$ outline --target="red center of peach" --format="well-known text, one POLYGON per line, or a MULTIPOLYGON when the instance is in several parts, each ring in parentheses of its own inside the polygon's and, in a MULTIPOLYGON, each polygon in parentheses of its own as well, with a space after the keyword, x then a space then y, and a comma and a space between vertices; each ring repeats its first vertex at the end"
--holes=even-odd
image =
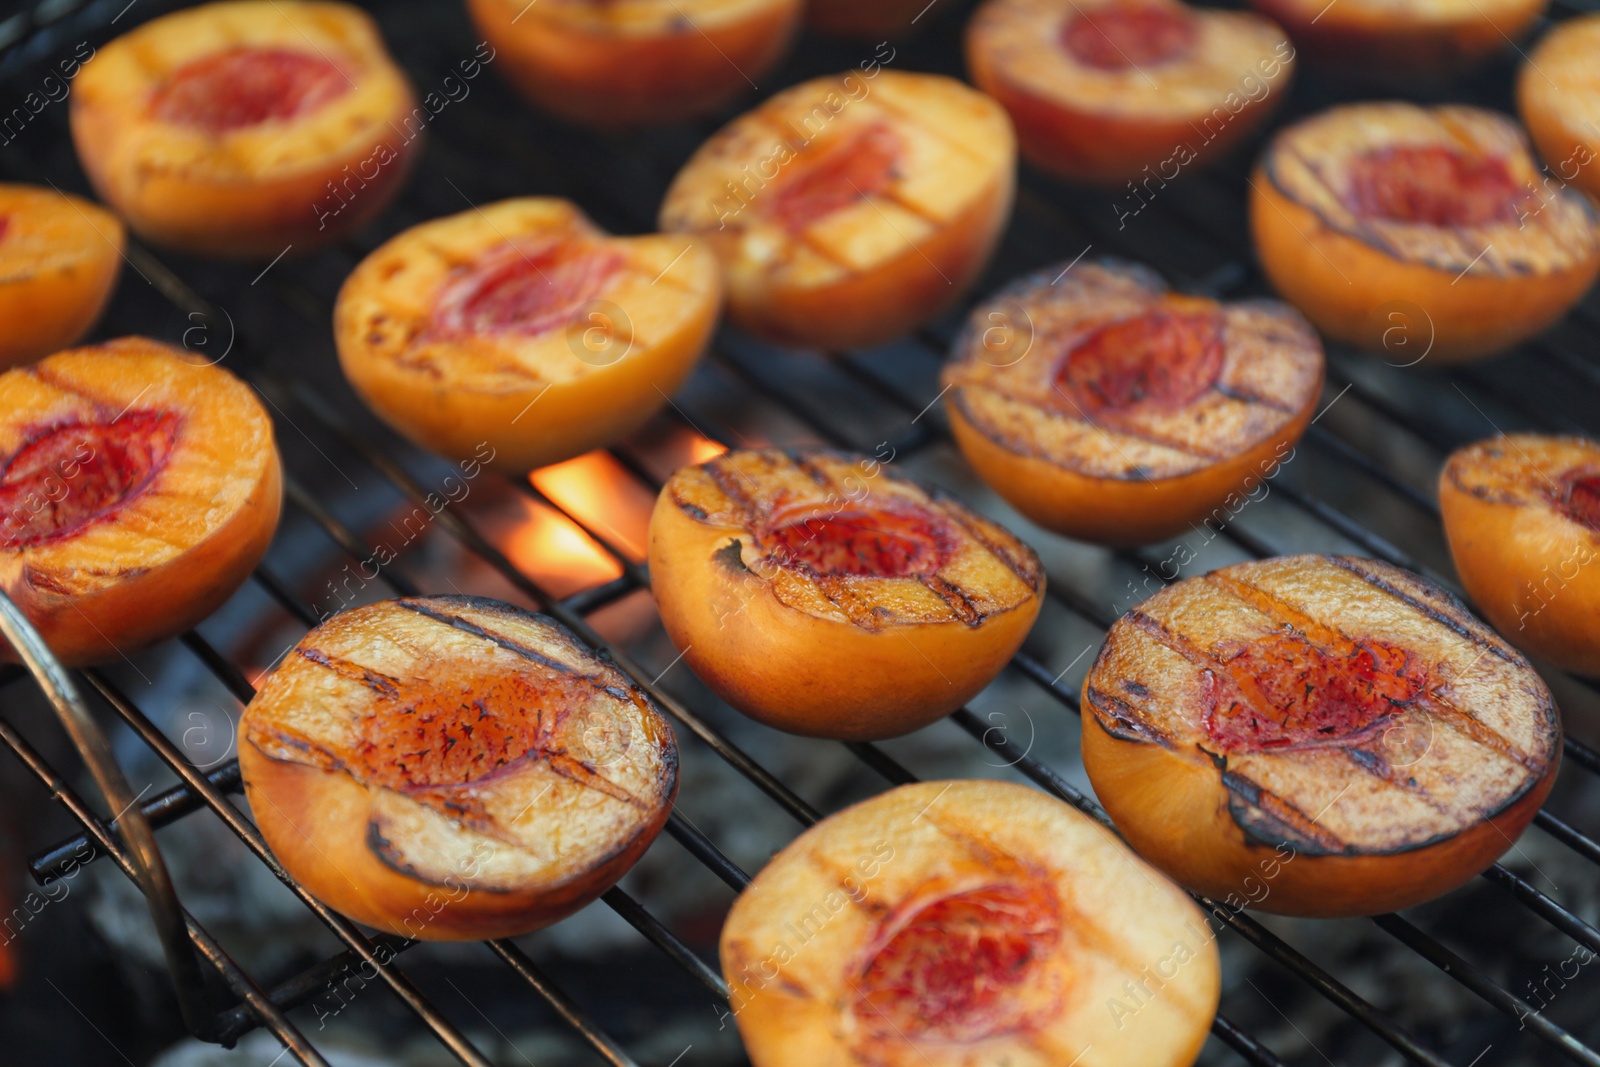
POLYGON ((893 181, 902 152, 900 138, 885 123, 873 123, 821 152, 816 158, 808 160, 803 156, 793 162, 798 171, 774 190, 766 212, 792 233, 801 232, 815 222, 865 197, 881 192, 893 181))
POLYGON ((286 48, 236 48, 216 52, 178 67, 154 94, 152 112, 163 121, 221 134, 273 121, 289 120, 308 114, 352 89, 351 81, 339 66, 325 58, 286 48))
POLYGON ((34 432, 0 470, 0 547, 12 550, 55 541, 70 536, 139 494, 165 466, 176 438, 180 416, 169 411, 129 411, 110 423, 70 422, 34 432))
POLYGON ((1066 21, 1061 30, 1061 45, 1081 64, 1103 70, 1118 70, 1159 64, 1184 56, 1194 47, 1198 34, 1198 22, 1188 11, 1164 5, 1118 4, 1090 12, 1080 10, 1066 21))
POLYGON ((1518 220, 1518 203, 1529 193, 1512 175, 1504 158, 1471 155, 1440 145, 1386 147, 1367 152, 1351 162, 1349 205, 1358 216, 1442 227, 1463 227, 1518 220))
POLYGON ((1225 350, 1221 315, 1214 312, 1177 312, 1159 309, 1098 327, 1070 349, 1056 373, 1056 384, 1078 413, 1087 418, 1115 420, 1118 416, 1152 410, 1173 410, 1188 405, 1213 386, 1221 372, 1225 350))
POLYGON ((764 547, 780 564, 803 567, 817 574, 839 576, 901 577, 935 573, 946 561, 953 545, 943 522, 933 515, 922 511, 852 510, 811 516, 771 526, 761 537, 764 547))
POLYGON ((1592 469, 1579 469, 1565 474, 1559 480, 1560 491, 1557 501, 1557 509, 1568 518, 1600 533, 1600 473, 1592 469))
POLYGON ((360 738, 353 753, 365 780, 396 790, 418 790, 465 785, 481 781, 528 758, 538 758, 549 746, 549 734, 566 714, 556 709, 570 708, 581 695, 556 680, 520 674, 479 677, 451 693, 431 684, 407 685, 403 692, 382 678, 371 682, 385 695, 359 724, 360 738))
POLYGON ((1234 686, 1221 685, 1215 673, 1206 672, 1204 728, 1212 741, 1225 751, 1251 751, 1354 742, 1366 738, 1404 707, 1425 694, 1427 680, 1406 651, 1373 639, 1355 645, 1348 655, 1329 654, 1313 645, 1302 633, 1283 631, 1254 643, 1226 664, 1234 686))
POLYGON ((0 214, 0 241, 3 241, 8 233, 12 217, 8 214, 0 214))
POLYGON ((569 240, 530 250, 511 244, 489 253, 441 290, 434 312, 434 328, 449 333, 482 334, 510 333, 533 337, 568 323, 588 303, 598 296, 624 264, 624 256, 600 246, 569 240))
POLYGON ((885 1040, 925 1038, 946 1041, 974 1041, 1027 1028, 1034 1020, 1026 1003, 1012 994, 1034 976, 1061 936, 1059 903, 1045 882, 1027 885, 997 885, 943 897, 917 910, 872 957, 856 985, 854 1013, 872 1035, 885 1040))

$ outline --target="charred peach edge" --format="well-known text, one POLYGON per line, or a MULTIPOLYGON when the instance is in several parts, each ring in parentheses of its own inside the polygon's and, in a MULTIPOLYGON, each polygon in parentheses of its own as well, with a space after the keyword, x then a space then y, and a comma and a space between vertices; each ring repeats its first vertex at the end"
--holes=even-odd
POLYGON ((606 861, 581 871, 556 889, 509 891, 435 884, 407 876, 381 860, 368 845, 368 790, 344 773, 272 760, 247 740, 239 745, 238 756, 253 817, 276 857, 290 872, 326 868, 336 856, 338 877, 326 878, 317 897, 335 910, 365 924, 398 936, 434 940, 477 940, 516 936, 552 924, 581 909, 630 869, 658 835, 671 812, 670 802, 606 861), (431 918, 425 925, 405 925, 419 910, 431 918), (318 838, 314 842, 301 827, 317 826, 318 838), (439 907, 441 896, 450 902, 439 907))
POLYGON ((1006 171, 993 189, 977 197, 963 212, 926 239, 866 271, 823 286, 772 284, 760 302, 746 300, 728 303, 728 318, 753 335, 775 341, 836 349, 874 346, 891 341, 955 303, 983 271, 1010 215, 1015 191, 1015 170, 1006 171))
MULTIPOLYGON (((1183 884, 1217 901, 1239 896, 1246 878, 1261 877, 1262 865, 1285 858, 1279 844, 1249 837, 1233 818, 1216 768, 1204 754, 1180 755, 1157 744, 1112 737, 1086 702, 1081 734, 1082 756, 1101 802, 1130 844, 1183 884), (1196 829, 1196 813, 1204 813, 1206 828, 1196 829)), ((1259 910, 1299 916, 1331 918, 1380 914, 1415 905, 1448 892, 1504 854, 1532 820, 1553 786, 1560 759, 1559 745, 1547 771, 1497 811, 1460 833, 1402 851, 1353 856, 1294 853, 1293 862, 1279 862, 1266 897, 1252 906, 1259 910)))
MULTIPOLYGON (((0 339, 0 369, 31 361, 76 343, 94 327, 111 295, 121 269, 126 234, 121 221, 103 207, 77 197, 64 194, 60 197, 78 211, 95 233, 79 258, 45 270, 0 281, 0 320, 6 327, 0 339)), ((4 213, 10 199, 8 186, 0 186, 0 214, 4 213)), ((39 191, 46 196, 55 196, 54 192, 39 191)))
MULTIPOLYGON (((1195 149, 1196 121, 1203 122, 1215 112, 1208 110, 1187 114, 1131 113, 1078 107, 1065 100, 1049 99, 1014 83, 969 27, 965 40, 966 63, 976 85, 1001 103, 1015 124, 1020 154, 1034 165, 1064 177, 1094 183, 1115 185, 1147 173, 1168 181, 1177 176, 1157 173, 1164 162, 1186 165, 1196 159, 1209 160, 1225 154, 1260 126, 1276 109, 1291 83, 1295 63, 1292 48, 1287 59, 1273 61, 1279 68, 1267 78, 1273 89, 1235 112, 1226 111, 1221 93, 1216 108, 1230 117, 1218 132, 1195 149)), ((1219 13, 1198 9, 1199 17, 1216 17, 1219 13)), ((1230 12, 1224 18, 1251 17, 1230 12)))
POLYGON ((939 1063, 1094 1064, 1189 1067, 1205 1044, 1220 992, 1221 974, 1214 938, 1194 902, 1096 822, 1029 787, 993 781, 931 781, 902 786, 834 814, 790 843, 742 892, 724 925, 719 952, 736 1023, 756 1067, 836 1067, 869 1062, 887 1067, 926 1067, 932 1048, 939 1063), (1015 1029, 969 1042, 874 1041, 840 1019, 861 991, 851 975, 886 916, 921 893, 936 901, 944 888, 1003 885, 1018 877, 1040 879, 1058 895, 1062 918, 1086 944, 1059 943, 1043 962, 1074 979, 1075 952, 1104 953, 1118 961, 1087 976, 1100 981, 1086 989, 1070 986, 1060 1014, 1026 1030, 1015 1029), (1130 1026, 1123 978, 1170 956, 1176 943, 1188 953, 1148 1006, 1161 1006, 1130 1026), (797 945, 787 940, 820 905, 831 917, 818 933, 797 945), (1107 893, 1129 913, 1098 932, 1107 893), (929 838, 944 834, 953 846, 928 848, 929 838), (1136 904, 1114 897, 1123 879, 1136 904), (844 958, 837 945, 848 940, 857 959, 844 958), (1084 890, 1079 877, 1108 885, 1084 890), (789 921, 780 933, 776 911, 789 921))
MULTIPOLYGON (((375 928, 401 936, 426 940, 478 940, 515 936, 547 926, 583 908, 623 876, 655 840, 670 815, 678 786, 678 756, 671 730, 661 721, 667 752, 662 772, 667 790, 652 815, 610 853, 557 882, 519 891, 472 885, 467 863, 459 878, 437 881, 403 872, 383 860, 373 849, 370 820, 373 791, 384 787, 365 785, 343 770, 329 770, 273 758, 242 735, 237 754, 252 815, 272 851, 285 868, 305 881, 316 873, 316 896, 334 910, 375 928)), ((505 607, 478 597, 447 597, 477 606, 505 607)), ((576 645, 578 639, 557 625, 560 636, 576 645)))
POLYGON ((1402 260, 1327 223, 1318 212, 1285 194, 1272 179, 1270 148, 1251 179, 1249 221, 1257 253, 1275 288, 1329 337, 1369 350, 1384 351, 1386 332, 1396 325, 1379 310, 1400 295, 1423 309, 1432 323, 1434 341, 1427 357, 1443 363, 1471 360, 1499 351, 1552 325, 1591 287, 1600 271, 1600 255, 1568 270, 1536 275, 1492 276, 1452 272, 1402 260))
MULTIPOLYGON (((1176 745, 1131 724, 1121 737, 1110 731, 1092 694, 1097 671, 1112 645, 1109 636, 1082 686, 1081 752, 1097 796, 1128 842, 1145 857, 1186 886, 1213 899, 1242 900, 1252 876, 1260 881, 1269 869, 1270 891, 1249 905, 1260 910, 1306 917, 1349 917, 1394 911, 1423 902, 1457 887, 1506 852, 1534 817, 1554 784, 1561 758, 1561 720, 1550 694, 1524 659, 1510 652, 1542 692, 1540 712, 1549 728, 1546 766, 1525 778, 1517 790, 1463 829, 1388 849, 1330 852, 1319 842, 1296 840, 1290 831, 1276 840, 1246 830, 1235 817, 1217 757, 1195 745, 1176 745)), ((1457 600, 1445 597, 1450 604, 1439 619, 1448 629, 1488 634, 1457 600)), ((1399 569, 1374 564, 1379 569, 1404 574, 1399 569)), ((1423 605, 1426 614, 1440 607, 1423 605)))
POLYGON ((1591 124, 1584 125, 1576 116, 1583 98, 1600 99, 1600 76, 1583 86, 1566 85, 1562 75, 1586 61, 1593 63, 1593 48, 1600 44, 1600 13, 1567 19, 1549 32, 1532 51, 1516 77, 1517 111, 1546 165, 1546 178, 1573 184, 1600 202, 1600 135, 1591 124), (1562 81, 1552 85, 1548 72, 1555 67, 1562 81))
POLYGON ((1325 10, 1320 4, 1295 0, 1252 0, 1252 7, 1282 24, 1310 61, 1389 81, 1427 81, 1456 73, 1494 55, 1525 34, 1545 10, 1547 0, 1506 0, 1492 4, 1466 6, 1454 17, 1413 16, 1402 8, 1341 4, 1325 10))
POLYGON ((984 688, 999 673, 1025 639, 1041 607, 1043 585, 1015 608, 986 617, 977 629, 960 622, 894 625, 872 633, 849 623, 814 617, 775 598, 768 584, 722 550, 738 535, 691 518, 672 500, 670 483, 659 496, 650 527, 650 567, 663 626, 694 672, 749 716, 790 733, 850 740, 880 739, 911 732, 956 710, 984 688), (857 710, 873 709, 865 722, 857 710))
POLYGON ((758 77, 773 66, 788 49, 801 18, 801 0, 770 0, 731 20, 713 22, 695 33, 670 30, 646 35, 590 30, 577 23, 566 24, 501 0, 467 0, 472 19, 499 54, 508 78, 534 103, 569 120, 607 126, 679 119, 710 111, 748 88, 747 77, 758 77))
MULTIPOLYGON (((281 508, 281 465, 275 445, 271 444, 258 482, 231 518, 179 555, 156 567, 124 570, 115 580, 88 591, 57 589, 49 574, 30 564, 25 564, 6 590, 64 664, 75 666, 113 659, 193 627, 228 600, 265 553, 275 532, 281 508)), ((174 351, 144 338, 124 338, 107 344, 116 350, 174 351)), ((50 549, 52 557, 71 553, 70 539, 50 549)), ((15 651, 7 645, 0 657, 14 661, 15 651)), ((227 376, 226 372, 203 366, 200 372, 227 376)), ((59 353, 96 352, 93 348, 59 353)))
MULTIPOLYGON (((1477 444, 1454 452, 1441 471, 1438 488, 1445 533, 1457 571, 1470 598, 1493 625, 1510 643, 1561 668, 1587 675, 1600 675, 1600 569, 1588 565, 1600 557, 1600 548, 1593 533, 1539 501, 1499 501, 1479 497, 1457 480, 1458 465, 1472 461, 1477 444)), ((1600 451, 1583 439, 1567 439, 1574 445, 1574 459, 1600 465, 1600 451)), ((1510 441, 1526 440, 1530 435, 1516 435, 1510 441)))
MULTIPOLYGON (((585 237, 621 250, 659 248, 688 239, 689 245, 669 269, 692 276, 703 313, 674 332, 574 379, 514 391, 479 389, 447 381, 440 383, 371 353, 362 336, 366 320, 352 310, 351 297, 381 293, 384 281, 378 265, 384 254, 403 250, 420 227, 399 234, 368 256, 344 282, 335 306, 334 331, 341 364, 350 382, 383 420, 407 437, 453 459, 476 458, 507 474, 519 474, 617 442, 645 424, 666 402, 693 370, 717 325, 722 293, 720 277, 709 251, 692 239, 654 235, 622 237, 605 234, 580 215, 574 227, 585 237), (521 418, 532 410, 538 418, 521 418)), ((507 238, 527 235, 507 230, 507 238)))
POLYGON ((117 209, 135 232, 154 242, 218 258, 247 259, 276 255, 291 243, 303 249, 318 247, 350 233, 381 213, 401 190, 426 137, 412 119, 419 108, 408 81, 390 59, 369 16, 344 4, 317 5, 342 9, 361 24, 361 58, 370 65, 382 65, 391 76, 395 98, 391 120, 380 138, 354 142, 334 156, 316 159, 313 166, 270 178, 218 179, 173 168, 142 167, 129 174, 108 147, 121 144, 129 127, 154 122, 118 86, 102 86, 93 64, 86 65, 70 101, 70 127, 78 158, 98 195, 117 209))
POLYGON ((1321 382, 1307 405, 1272 436, 1245 451, 1186 475, 1142 481, 1093 477, 1075 472, 1038 457, 1021 454, 992 439, 969 420, 957 395, 945 400, 952 432, 962 452, 985 482, 1035 524, 1075 539, 1114 545, 1137 545, 1162 541, 1208 519, 1232 494, 1252 492, 1250 480, 1265 481, 1286 459, 1310 422, 1321 382))

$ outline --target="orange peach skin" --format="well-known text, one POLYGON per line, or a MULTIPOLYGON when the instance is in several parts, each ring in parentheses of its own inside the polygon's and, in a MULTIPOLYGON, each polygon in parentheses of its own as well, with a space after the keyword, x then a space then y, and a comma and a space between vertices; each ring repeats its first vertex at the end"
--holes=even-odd
POLYGON ((1397 325, 1380 310, 1400 294, 1426 312, 1434 331, 1428 357, 1442 363, 1471 360, 1505 348, 1535 334, 1557 321, 1593 284, 1600 271, 1600 256, 1569 270, 1538 276, 1457 275, 1421 264, 1405 262, 1325 224, 1317 213, 1280 192, 1262 166, 1258 166, 1250 183, 1250 221, 1257 253, 1273 286, 1327 336, 1368 350, 1383 351, 1386 332, 1397 325))
MULTIPOLYGON (((61 196, 50 190, 35 190, 17 186, 0 186, 0 215, 25 206, 25 201, 40 198, 66 201, 75 211, 63 224, 50 227, 52 237, 66 261, 45 264, 41 270, 25 273, 8 272, 0 281, 0 323, 6 324, 0 335, 0 369, 34 360, 76 343, 94 326, 110 297, 121 269, 125 234, 122 222, 104 208, 77 197, 61 196), (80 221, 94 232, 82 237, 68 232, 80 221)), ((4 248, 0 246, 0 264, 5 262, 4 248)))
POLYGON ((1589 565, 1600 561, 1600 549, 1593 544, 1593 536, 1559 514, 1543 507, 1510 505, 1479 499, 1453 483, 1445 471, 1439 482, 1440 507, 1451 554, 1465 589, 1475 605, 1502 636, 1516 646, 1559 667, 1589 676, 1600 676, 1600 567, 1589 565), (1553 576, 1561 584, 1553 589, 1543 584, 1553 576))
POLYGON ((800 18, 800 0, 758 0, 744 16, 697 30, 691 26, 656 34, 603 33, 561 22, 508 0, 467 0, 475 24, 501 57, 499 63, 509 79, 535 104, 570 121, 607 126, 681 119, 714 109, 749 87, 748 77, 758 77, 772 67, 788 49, 800 18))
POLYGON ((1594 63, 1595 49, 1600 46, 1600 13, 1575 17, 1561 22, 1539 41, 1518 73, 1516 89, 1518 113, 1547 166, 1547 180, 1570 183, 1600 202, 1600 133, 1593 122, 1584 122, 1585 106, 1592 115, 1593 102, 1600 99, 1600 64, 1594 63))
POLYGON ((1252 0, 1251 6, 1281 24, 1309 61, 1357 74, 1370 80, 1397 83, 1427 83, 1442 79, 1481 63, 1523 36, 1542 14, 1548 0, 1512 0, 1508 3, 1470 4, 1461 7, 1455 18, 1409 16, 1391 8, 1337 4, 1329 8, 1311 0, 1252 0))
MULTIPOLYGON (((227 522, 177 556, 157 566, 123 572, 116 581, 84 589, 77 588, 72 576, 81 566, 71 537, 34 554, 28 565, 0 570, 0 584, 39 630, 57 657, 70 666, 109 661, 193 627, 222 605, 247 578, 272 541, 281 509, 282 479, 278 453, 270 441, 257 484, 227 522)), ((141 338, 127 338, 109 343, 124 352, 169 353, 173 350, 141 338)), ((220 417, 207 428, 214 435, 203 444, 208 449, 239 447, 225 440, 229 425, 220 417)), ((135 363, 123 372, 127 396, 135 396, 145 375, 135 363)), ((0 655, 12 660, 16 653, 7 645, 0 655)), ((254 398, 240 384, 234 383, 252 403, 254 398)), ((197 392, 207 386, 203 379, 192 386, 197 392)), ((232 377, 217 369, 210 374, 232 377)))
POLYGON ((302 251, 326 244, 356 230, 382 212, 403 187, 425 138, 416 118, 419 108, 408 83, 388 58, 370 18, 348 8, 352 48, 366 60, 392 70, 389 115, 381 136, 355 140, 315 160, 313 166, 247 180, 214 176, 181 166, 146 167, 119 149, 128 132, 149 123, 141 87, 125 85, 115 74, 103 75, 91 61, 75 81, 70 110, 71 129, 79 160, 97 193, 116 208, 136 233, 156 243, 217 258, 250 259, 275 256, 291 245, 302 251))
POLYGON ((333 869, 323 881, 319 899, 335 910, 362 923, 398 936, 432 940, 477 940, 517 936, 556 922, 587 905, 601 890, 614 884, 643 854, 666 821, 672 806, 664 803, 653 820, 604 863, 578 873, 556 890, 548 887, 519 891, 495 891, 465 886, 439 886, 407 877, 380 861, 366 842, 370 793, 347 774, 273 760, 247 740, 239 745, 238 757, 255 821, 279 862, 289 870, 333 869), (315 826, 315 843, 307 832, 315 826))
POLYGON ((1082 719, 1082 757, 1103 805, 1133 848, 1180 882, 1214 900, 1224 900, 1251 876, 1262 880, 1262 864, 1279 861, 1265 896, 1251 907, 1268 912, 1326 918, 1382 914, 1432 899, 1459 885, 1466 876, 1486 868, 1505 852, 1532 820, 1553 785, 1559 765, 1560 744, 1545 774, 1513 802, 1466 830, 1435 843, 1393 853, 1353 856, 1296 854, 1288 860, 1272 846, 1250 842, 1230 814, 1228 798, 1215 766, 1199 751, 1185 757, 1156 744, 1115 739, 1087 712, 1082 719), (1196 836, 1197 813, 1210 813, 1211 828, 1196 836), (1374 893, 1376 883, 1390 887, 1386 893, 1374 893))
POLYGON ((818 618, 780 603, 762 580, 742 569, 704 564, 729 542, 729 531, 699 523, 682 512, 664 489, 651 521, 649 559, 653 587, 675 589, 675 596, 657 600, 665 630, 694 672, 749 716, 788 733, 848 740, 880 739, 911 732, 959 708, 987 685, 1021 645, 1039 612, 1043 590, 1008 612, 988 617, 977 630, 959 622, 894 626, 872 633, 851 624, 818 618), (874 707, 870 722, 843 714, 840 707, 874 707))
POLYGON ((1273 436, 1244 452, 1187 475, 1143 481, 1088 477, 1039 458, 1010 451, 974 426, 954 399, 945 401, 951 430, 964 456, 986 483, 1034 523, 1075 539, 1114 545, 1137 545, 1163 541, 1209 518, 1234 493, 1246 495, 1255 489, 1250 480, 1263 481, 1287 458, 1312 417, 1320 387, 1311 393, 1312 402, 1273 436))

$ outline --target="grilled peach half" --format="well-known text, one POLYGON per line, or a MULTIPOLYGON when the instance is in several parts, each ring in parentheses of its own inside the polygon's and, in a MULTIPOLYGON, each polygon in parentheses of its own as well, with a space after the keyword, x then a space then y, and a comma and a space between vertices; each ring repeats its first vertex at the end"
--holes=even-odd
POLYGON ((120 221, 107 210, 91 202, 50 189, 0 183, 0 324, 0 368, 31 361, 75 343, 93 327, 113 291, 121 266, 126 234, 120 221))
POLYGON ((0 376, 0 586, 18 604, 63 663, 78 665, 120 657, 194 626, 228 599, 267 550, 281 507, 281 472, 270 419, 251 390, 230 374, 174 348, 143 338, 124 338, 93 347, 68 350, 0 376))
POLYGON ((1547 165, 1543 186, 1553 181, 1572 184, 1600 201, 1600 89, 1600 67, 1594 60, 1600 53, 1600 12, 1561 21, 1540 40, 1518 74, 1516 90, 1519 115, 1547 165))
POLYGON ((352 385, 382 418, 418 444, 458 460, 492 448, 492 465, 513 474, 570 458, 624 438, 656 412, 689 374, 716 327, 722 288, 715 258, 698 241, 681 235, 611 236, 600 230, 571 202, 550 198, 524 198, 500 202, 419 225, 394 237, 369 255, 345 281, 335 306, 334 327, 341 364, 352 385))
POLYGON ((1337 0, 1251 0, 1251 6, 1281 24, 1310 63, 1365 81, 1400 85, 1433 84, 1470 69, 1510 47, 1514 41, 1524 36, 1544 12, 1547 0, 1337 0))
POLYGON ((705 238, 723 265, 731 320, 754 335, 783 343, 836 348, 864 347, 889 341, 940 312, 964 292, 986 263, 1010 212, 1015 183, 1015 145, 1009 119, 994 101, 949 78, 879 69, 871 76, 861 72, 816 79, 788 89, 723 128, 700 148, 674 179, 661 209, 661 228, 705 238))
POLYGON ((617 3, 594 3, 589 0, 467 0, 472 19, 494 49, 498 66, 536 105, 570 120, 606 126, 682 119, 713 110, 751 86, 785 54, 799 22, 802 0, 623 0, 617 3))
POLYGON ((874 461, 830 452, 735 451, 674 473, 659 496, 650 524, 649 559, 653 590, 665 629, 695 673, 729 703, 752 718, 791 733, 850 740, 882 739, 913 731, 959 708, 994 678, 1021 644, 1039 610, 1045 576, 1036 554, 1010 533, 941 493, 931 493, 874 461))
POLYGON ((1512 846, 1551 789, 1559 760, 1562 726, 1550 692, 1526 659, 1447 594, 1417 576, 1380 562, 1349 557, 1297 556, 1237 564, 1174 584, 1134 608, 1115 622, 1083 686, 1082 756, 1097 795, 1127 839, 1148 860, 1185 885, 1216 900, 1294 916, 1350 916, 1393 911, 1431 899, 1467 881, 1512 846))
POLYGON ((720 953, 733 1015, 754 1067, 834 1067, 868 1063, 885 1067, 960 1067, 979 1064, 1015 1067, 1187 1067, 1197 1058, 1218 1007, 1221 974, 1213 935, 1193 901, 1091 818, 1033 789, 995 781, 947 781, 904 785, 825 818, 777 854, 738 897, 724 926, 720 953))
POLYGON ((399 190, 431 114, 418 107, 405 76, 389 57, 372 19, 350 4, 296 0, 239 0, 208 4, 152 20, 100 49, 75 80, 70 107, 72 132, 80 161, 101 198, 113 205, 140 237, 191 252, 227 258, 272 257, 292 246, 302 250, 344 236, 379 213, 399 190))
POLYGON ((1478 609, 1513 644, 1560 667, 1588 675, 1600 675, 1600 566, 1589 566, 1600 560, 1600 444, 1583 438, 1516 434, 1477 442, 1453 452, 1440 475, 1439 494, 1446 535, 1462 583, 1478 609))
POLYGON ((1226 150, 1261 123, 1288 89, 1295 52, 1278 26, 1249 12, 1191 8, 1174 0, 988 0, 969 22, 965 42, 968 67, 976 84, 1004 105, 1014 122, 1022 156, 1037 166, 1067 178, 1117 184, 1142 178, 1164 184, 1190 165, 1226 150))
POLYGON ((1600 268, 1600 214, 1581 194, 1544 183, 1521 129, 1502 115, 1465 107, 1424 108, 1405 103, 1372 103, 1333 108, 1278 133, 1251 180, 1250 217, 1257 255, 1274 286, 1327 336, 1358 346, 1415 360, 1458 361, 1494 353, 1535 335, 1563 315, 1592 285, 1600 268))
POLYGON ((985 481, 1033 522, 1073 538, 1112 544, 1158 542, 1200 522, 1224 525, 1290 457, 1312 414, 1323 380, 1323 354, 1315 334, 1293 309, 1273 301, 1221 302, 1171 293, 1157 275, 1141 266, 1107 261, 1046 270, 1022 279, 974 311, 944 371, 946 406, 955 440, 985 481))
POLYGON ((361 923, 402 936, 427 940, 472 940, 513 936, 549 925, 583 907, 615 884, 652 842, 668 818, 677 785, 677 751, 672 731, 647 693, 552 620, 481 597, 400 598, 346 611, 313 628, 265 680, 240 721, 239 763, 254 819, 282 866, 324 903, 361 923))

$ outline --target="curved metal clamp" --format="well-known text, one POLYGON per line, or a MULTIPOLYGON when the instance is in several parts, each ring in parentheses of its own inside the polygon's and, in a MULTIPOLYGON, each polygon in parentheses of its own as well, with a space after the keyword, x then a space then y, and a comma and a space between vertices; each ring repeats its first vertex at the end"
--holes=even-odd
POLYGON ((66 669, 50 650, 37 630, 9 597, 0 591, 0 633, 14 647, 44 692, 88 767, 103 797, 115 813, 107 826, 120 834, 138 886, 146 898, 173 982, 183 1019, 191 1033, 204 1040, 214 1040, 216 1021, 196 951, 188 933, 187 922, 151 826, 138 805, 139 800, 115 760, 105 734, 95 722, 66 669))

